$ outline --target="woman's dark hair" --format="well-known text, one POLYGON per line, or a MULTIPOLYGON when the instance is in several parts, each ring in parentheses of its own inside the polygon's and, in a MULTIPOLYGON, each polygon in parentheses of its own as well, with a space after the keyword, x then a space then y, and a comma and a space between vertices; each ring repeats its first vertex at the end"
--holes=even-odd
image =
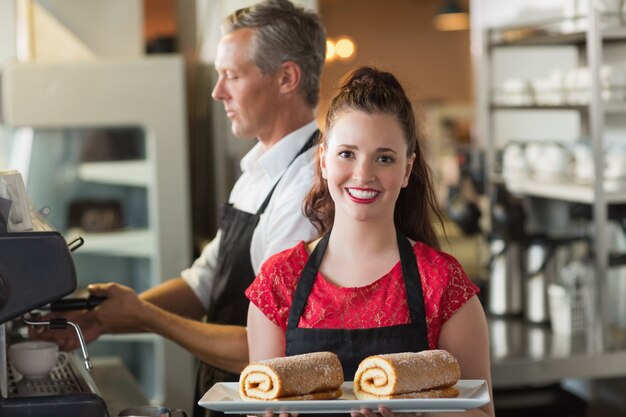
MULTIPOLYGON (((433 215, 443 225, 443 218, 436 199, 430 170, 421 151, 412 105, 400 83, 392 74, 369 67, 361 67, 348 74, 342 81, 337 94, 332 101, 326 116, 324 133, 320 135, 319 142, 327 148, 327 140, 328 134, 341 114, 350 111, 358 111, 370 114, 381 113, 395 117, 402 128, 407 146, 407 158, 416 155, 409 178, 408 186, 401 189, 395 206, 394 219, 395 225, 408 237, 414 240, 423 242, 435 248, 440 248, 433 226, 433 215)), ((319 162, 320 154, 318 151, 314 185, 304 201, 303 209, 305 214, 321 234, 328 232, 332 226, 334 218, 334 203, 330 195, 326 181, 323 179, 319 162)))

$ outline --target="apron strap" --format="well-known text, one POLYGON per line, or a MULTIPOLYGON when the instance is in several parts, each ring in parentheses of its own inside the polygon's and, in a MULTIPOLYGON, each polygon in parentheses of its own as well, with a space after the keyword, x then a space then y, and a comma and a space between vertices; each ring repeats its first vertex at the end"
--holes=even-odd
MULTIPOLYGON (((313 147, 319 135, 319 131, 317 128, 310 137, 290 163, 287 168, 301 155, 308 150, 313 147)), ((284 174, 278 179, 272 188, 264 201, 258 210, 256 215, 262 215, 269 204, 269 203, 275 189, 280 182, 284 174)))
POLYGON ((396 229, 396 234, 403 274, 406 291, 409 310, 412 323, 417 327, 421 334, 427 335, 425 306, 424 302, 424 298, 419 270, 413 249, 407 237, 398 229, 396 229))
POLYGON ((307 301, 310 292, 315 280, 329 240, 330 233, 327 233, 318 243, 306 263, 297 285, 288 320, 287 327, 294 329, 298 327, 298 323, 307 301))
MULTIPOLYGON (((423 293, 419 271, 413 250, 408 240, 400 230, 396 229, 396 233, 402 269, 411 321, 423 335, 427 335, 426 317, 423 293)), ((307 261, 303 270, 296 288, 287 324, 287 328, 297 329, 298 324, 317 274, 330 237, 330 231, 320 240, 307 261)))

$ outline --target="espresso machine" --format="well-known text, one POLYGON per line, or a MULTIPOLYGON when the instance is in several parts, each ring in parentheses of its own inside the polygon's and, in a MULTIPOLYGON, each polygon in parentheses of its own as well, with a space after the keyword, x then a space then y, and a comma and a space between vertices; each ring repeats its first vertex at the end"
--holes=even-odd
POLYGON ((44 319, 32 314, 33 310, 49 308, 56 303, 63 303, 61 299, 76 290, 77 280, 74 263, 70 252, 82 245, 81 241, 67 243, 61 234, 45 226, 45 222, 34 218, 32 230, 17 231, 11 230, 10 226, 19 216, 11 215, 11 206, 18 207, 18 201, 13 201, 0 194, 0 416, 13 417, 88 417, 109 417, 106 405, 99 395, 98 390, 89 373, 91 365, 80 329, 76 324, 63 319, 44 319), (15 372, 9 364, 7 352, 8 345, 14 342, 18 336, 14 331, 17 325, 44 326, 51 329, 73 327, 81 343, 82 359, 77 355, 69 355, 70 360, 65 361, 45 377, 33 379, 25 378, 15 372))

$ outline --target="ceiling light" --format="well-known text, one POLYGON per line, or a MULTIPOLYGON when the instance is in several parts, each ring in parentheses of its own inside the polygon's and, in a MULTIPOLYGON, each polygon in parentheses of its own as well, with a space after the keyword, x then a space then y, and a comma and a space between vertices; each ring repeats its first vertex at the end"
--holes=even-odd
POLYGON ((326 61, 331 61, 335 59, 336 55, 335 44, 330 39, 326 41, 326 58, 325 56, 326 61))
POLYGON ((434 21, 434 25, 437 30, 444 31, 448 31, 467 30, 469 27, 469 14, 460 6, 456 0, 443 0, 442 5, 439 11, 435 16, 434 21))
POLYGON ((336 54, 341 58, 345 59, 350 57, 354 54, 355 48, 353 41, 347 38, 341 38, 336 42, 335 47, 336 54))
POLYGON ((356 47, 354 42, 350 38, 346 37, 342 37, 335 42, 330 38, 327 39, 326 44, 326 56, 325 58, 326 62, 331 62, 338 58, 341 60, 346 60, 351 58, 354 56, 356 47))

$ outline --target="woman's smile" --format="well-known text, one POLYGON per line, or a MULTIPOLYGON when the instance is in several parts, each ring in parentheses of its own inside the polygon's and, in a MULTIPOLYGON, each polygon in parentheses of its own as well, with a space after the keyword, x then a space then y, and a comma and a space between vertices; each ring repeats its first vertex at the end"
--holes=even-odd
POLYGON ((372 189, 367 188, 345 187, 346 190, 351 200, 357 203, 366 204, 370 203, 376 200, 380 192, 372 189))

